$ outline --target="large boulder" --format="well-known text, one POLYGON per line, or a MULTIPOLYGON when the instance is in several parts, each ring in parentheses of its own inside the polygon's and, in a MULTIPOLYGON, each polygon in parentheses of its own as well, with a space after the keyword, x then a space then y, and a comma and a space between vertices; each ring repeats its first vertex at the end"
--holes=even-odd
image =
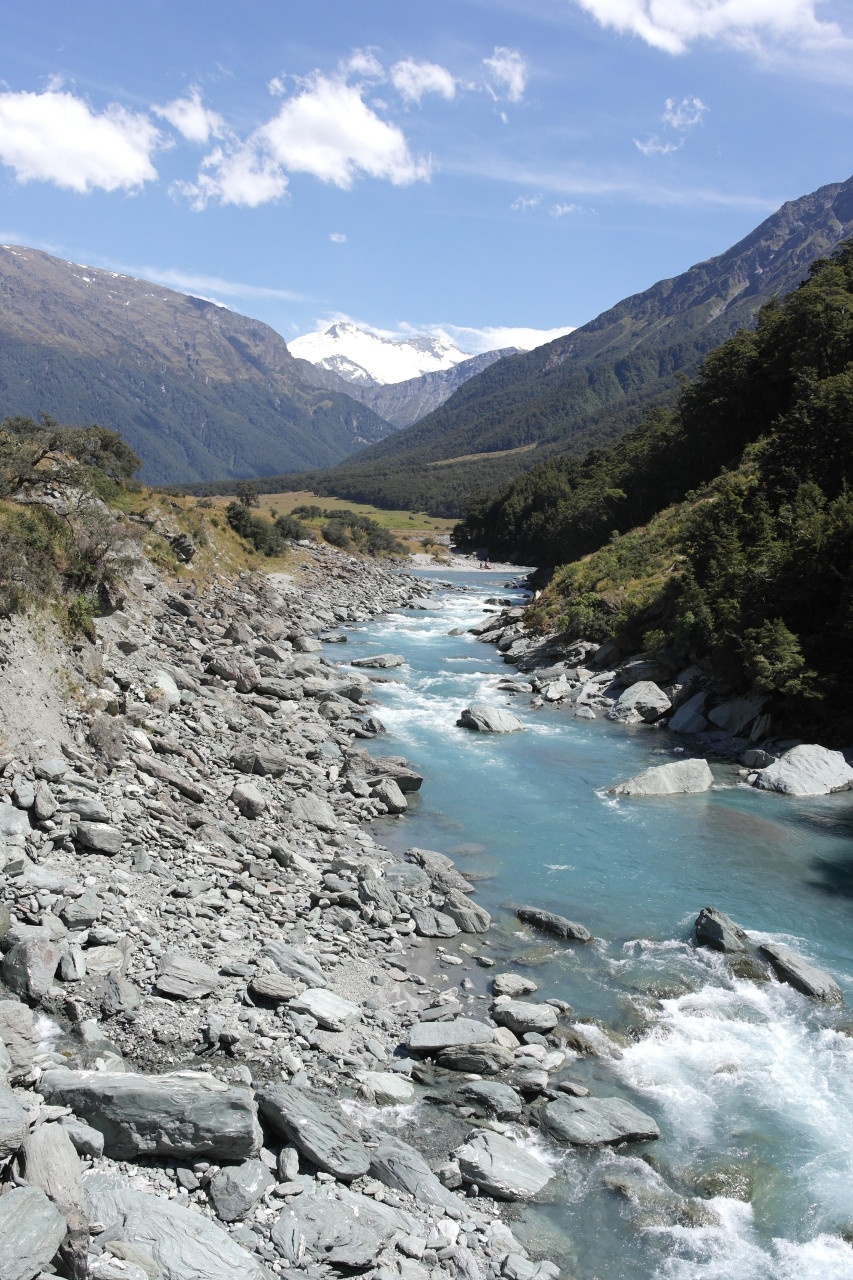
POLYGON ((626 724, 650 723, 656 720, 671 707, 670 699, 654 682, 642 680, 625 689, 607 713, 609 719, 626 724))
POLYGON ((849 787, 853 782, 853 772, 841 752, 830 750, 815 744, 804 744, 791 748, 778 760, 758 772, 755 779, 755 786, 761 789, 774 791, 793 796, 808 796, 823 795, 849 787))
POLYGON ((463 1083, 455 1092, 463 1101, 481 1108, 498 1120, 512 1121, 520 1119, 523 1108, 522 1098, 511 1086, 497 1081, 481 1080, 474 1080, 463 1083))
POLYGON ((491 917, 488 911, 457 890, 449 892, 442 906, 443 914, 450 917, 457 925, 461 931, 469 933, 486 933, 491 923, 491 917))
POLYGON ((315 1090, 303 1089, 281 1083, 266 1087, 257 1095, 261 1117, 275 1133, 293 1144, 320 1169, 343 1181, 350 1181, 366 1173, 370 1165, 370 1156, 357 1131, 347 1118, 334 1097, 315 1090))
POLYGON ((708 723, 703 713, 704 708, 707 701, 707 693, 701 690, 688 698, 679 706, 668 722, 668 728, 673 732, 681 734, 690 735, 701 733, 707 729, 708 723))
POLYGON ((513 1052, 501 1044, 495 1042, 482 1044, 464 1044, 456 1046, 449 1046, 438 1053, 437 1061, 438 1065, 448 1070, 479 1075, 496 1075, 512 1067, 514 1062, 513 1052))
POLYGON ((610 1145, 627 1141, 645 1141, 660 1138, 660 1131, 655 1121, 624 1100, 616 1097, 600 1098, 566 1096, 545 1104, 541 1113, 542 1126, 553 1138, 573 1145, 591 1147, 610 1145))
POLYGON ((713 784, 713 775, 706 760, 698 758, 675 761, 646 769, 628 780, 609 789, 612 794, 630 796, 662 796, 678 794, 692 794, 708 791, 713 784))
POLYGON ((833 978, 825 971, 812 964, 783 944, 767 943, 760 946, 759 950, 768 960, 780 980, 793 986, 802 993, 813 999, 827 1003, 843 1003, 843 996, 840 988, 833 978))
POLYGON ((318 962, 313 956, 279 940, 273 940, 266 943, 259 954, 263 957, 272 960, 278 970, 294 980, 312 988, 327 986, 326 978, 318 962))
POLYGON ((315 1019, 320 1027, 335 1032, 342 1032, 351 1024, 361 1020, 361 1011, 358 1005, 347 999, 331 992, 325 988, 318 987, 304 990, 299 996, 291 1001, 289 1007, 296 1012, 306 1013, 315 1019))
POLYGON ((703 908, 696 919, 694 927, 696 943, 725 953, 740 953, 748 948, 748 938, 744 930, 723 912, 713 908, 703 908))
POLYGON ((417 1023, 410 1029, 407 1041, 407 1047, 414 1052, 427 1054, 450 1048, 460 1048, 464 1046, 491 1044, 495 1038, 495 1028, 474 1019, 459 1018, 450 1021, 417 1023))
POLYGON ((572 941, 589 942, 593 940, 593 935, 583 926, 567 919, 559 914, 528 906, 524 906, 516 909, 516 915, 520 920, 557 937, 572 941))
POLYGON ((170 952, 163 957, 156 976, 155 984, 159 993, 181 999, 195 999, 212 993, 220 984, 220 978, 216 971, 202 962, 180 953, 170 952))
POLYGON ((537 1003, 531 1003, 519 1000, 507 1000, 493 1006, 492 1013, 495 1021, 501 1026, 508 1027, 515 1035, 520 1037, 530 1032, 546 1034, 554 1030, 558 1021, 558 1012, 552 1005, 537 1003))
POLYGON ((271 1238, 286 1262, 294 1266, 304 1266, 307 1261, 322 1262, 337 1271, 362 1271, 374 1262, 377 1255, 393 1235, 410 1236, 417 1233, 418 1221, 401 1210, 344 1188, 342 1199, 324 1193, 301 1195, 282 1211, 272 1229, 271 1238))
POLYGON ((395 1136, 380 1134, 378 1143, 371 1153, 370 1174, 386 1186, 412 1195, 420 1204, 439 1208, 448 1216, 458 1219, 469 1216, 463 1201, 452 1192, 443 1186, 422 1155, 415 1149, 395 1136))
POLYGON ((308 793, 295 797, 291 807, 291 814, 294 820, 308 824, 328 832, 336 831, 338 824, 338 820, 329 802, 316 795, 308 793))
POLYGON ((44 1073, 38 1089, 53 1103, 70 1107, 74 1113, 104 1135, 104 1152, 118 1161, 156 1154, 233 1161, 253 1157, 259 1149, 261 1137, 251 1093, 245 1086, 225 1083, 208 1074, 186 1071, 158 1075, 72 1070, 57 1067, 44 1073))
POLYGON ((45 1123, 27 1137, 22 1147, 19 1159, 24 1178, 28 1185, 38 1187, 64 1212, 83 1209, 82 1165, 71 1137, 65 1128, 55 1123, 45 1123))
POLYGON ((411 915, 414 921, 417 934, 422 937, 435 938, 448 938, 456 936, 460 931, 460 927, 451 916, 428 906, 412 907, 411 915))
POLYGON ((233 766, 241 772, 263 776, 280 777, 290 768, 291 754, 288 748, 272 744, 265 744, 257 742, 250 742, 237 745, 230 759, 233 766))
POLYGON ((477 1186, 479 1190, 500 1199, 516 1201, 528 1200, 540 1191, 553 1176, 553 1170, 509 1138, 494 1132, 482 1132, 473 1136, 454 1152, 464 1180, 477 1186))
POLYGON ((736 736, 741 733, 754 721, 763 708, 766 698, 761 696, 745 696, 727 700, 712 709, 708 714, 708 720, 726 733, 736 736))
POLYGON ((500 734, 517 732, 524 729, 523 723, 511 712, 485 704, 473 704, 469 707, 464 709, 456 723, 460 726, 480 732, 500 734))
POLYGON ((54 978, 62 953, 60 947, 46 936, 27 938, 15 944, 4 957, 2 965, 2 979, 9 990, 34 1002, 38 1002, 47 995, 53 985, 54 978))
POLYGON ((49 1266, 66 1234, 67 1226, 65 1218, 40 1189, 33 1187, 16 1187, 0 1198, 0 1277, 4 1280, 31 1280, 49 1266))

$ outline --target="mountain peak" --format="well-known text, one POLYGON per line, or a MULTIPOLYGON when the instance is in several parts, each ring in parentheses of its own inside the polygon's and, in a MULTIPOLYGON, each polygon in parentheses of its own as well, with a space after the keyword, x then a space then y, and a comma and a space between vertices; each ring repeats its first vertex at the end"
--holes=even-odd
POLYGON ((293 355, 335 373, 352 383, 367 386, 381 386, 406 381, 426 374, 446 370, 470 358, 470 354, 463 351, 444 335, 415 335, 405 338, 390 338, 360 327, 349 321, 336 321, 324 330, 298 337, 287 345, 293 355))

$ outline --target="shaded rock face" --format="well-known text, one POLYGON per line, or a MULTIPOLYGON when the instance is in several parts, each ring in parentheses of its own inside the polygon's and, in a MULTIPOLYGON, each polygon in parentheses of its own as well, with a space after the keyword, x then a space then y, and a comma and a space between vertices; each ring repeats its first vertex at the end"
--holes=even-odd
POLYGON ((713 908, 703 908, 696 920, 694 928, 697 944, 707 946, 715 950, 730 953, 742 953, 748 948, 748 938, 744 930, 723 912, 713 908))
POLYGON ((610 788, 612 794, 630 796, 663 796, 679 794, 693 794, 708 791, 713 784, 713 775, 707 761, 702 758, 676 761, 644 770, 627 781, 610 788))
POLYGON ((760 789, 776 791, 790 796, 818 796, 853 786, 853 772, 842 754, 814 744, 803 744, 792 748, 779 759, 757 773, 754 785, 760 789))

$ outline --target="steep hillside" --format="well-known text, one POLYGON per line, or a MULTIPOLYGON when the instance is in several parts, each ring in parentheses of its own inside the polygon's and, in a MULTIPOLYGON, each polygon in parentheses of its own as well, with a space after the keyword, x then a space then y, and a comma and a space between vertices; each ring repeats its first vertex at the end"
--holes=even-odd
POLYGON ((732 249, 623 301, 578 330, 538 349, 503 359, 466 383, 439 409, 408 430, 368 448, 323 478, 330 492, 354 498, 426 506, 444 515, 480 488, 502 483, 556 453, 584 454, 590 447, 609 443, 640 422, 648 408, 674 403, 680 375, 695 373, 703 356, 743 325, 751 325, 760 306, 771 297, 787 295, 804 278, 811 263, 853 234, 853 178, 787 203, 732 249))
POLYGON ((32 249, 0 245, 0 414, 48 414, 65 421, 100 424, 118 431, 143 460, 142 478, 152 482, 179 482, 329 466, 393 430, 377 414, 338 390, 317 390, 274 329, 218 305, 127 276, 73 264, 32 249))

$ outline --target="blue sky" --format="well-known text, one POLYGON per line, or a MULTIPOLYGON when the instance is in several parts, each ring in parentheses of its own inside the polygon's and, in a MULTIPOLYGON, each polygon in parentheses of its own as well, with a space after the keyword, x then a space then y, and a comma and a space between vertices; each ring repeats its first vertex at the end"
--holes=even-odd
POLYGON ((341 315, 387 332, 444 329, 471 351, 502 344, 513 326, 550 330, 583 323, 621 298, 727 248, 786 200, 853 174, 853 0, 431 0, 427 5, 398 0, 184 0, 129 6, 111 3, 4 2, 0 87, 0 238, 206 295, 270 323, 288 339, 341 315))

